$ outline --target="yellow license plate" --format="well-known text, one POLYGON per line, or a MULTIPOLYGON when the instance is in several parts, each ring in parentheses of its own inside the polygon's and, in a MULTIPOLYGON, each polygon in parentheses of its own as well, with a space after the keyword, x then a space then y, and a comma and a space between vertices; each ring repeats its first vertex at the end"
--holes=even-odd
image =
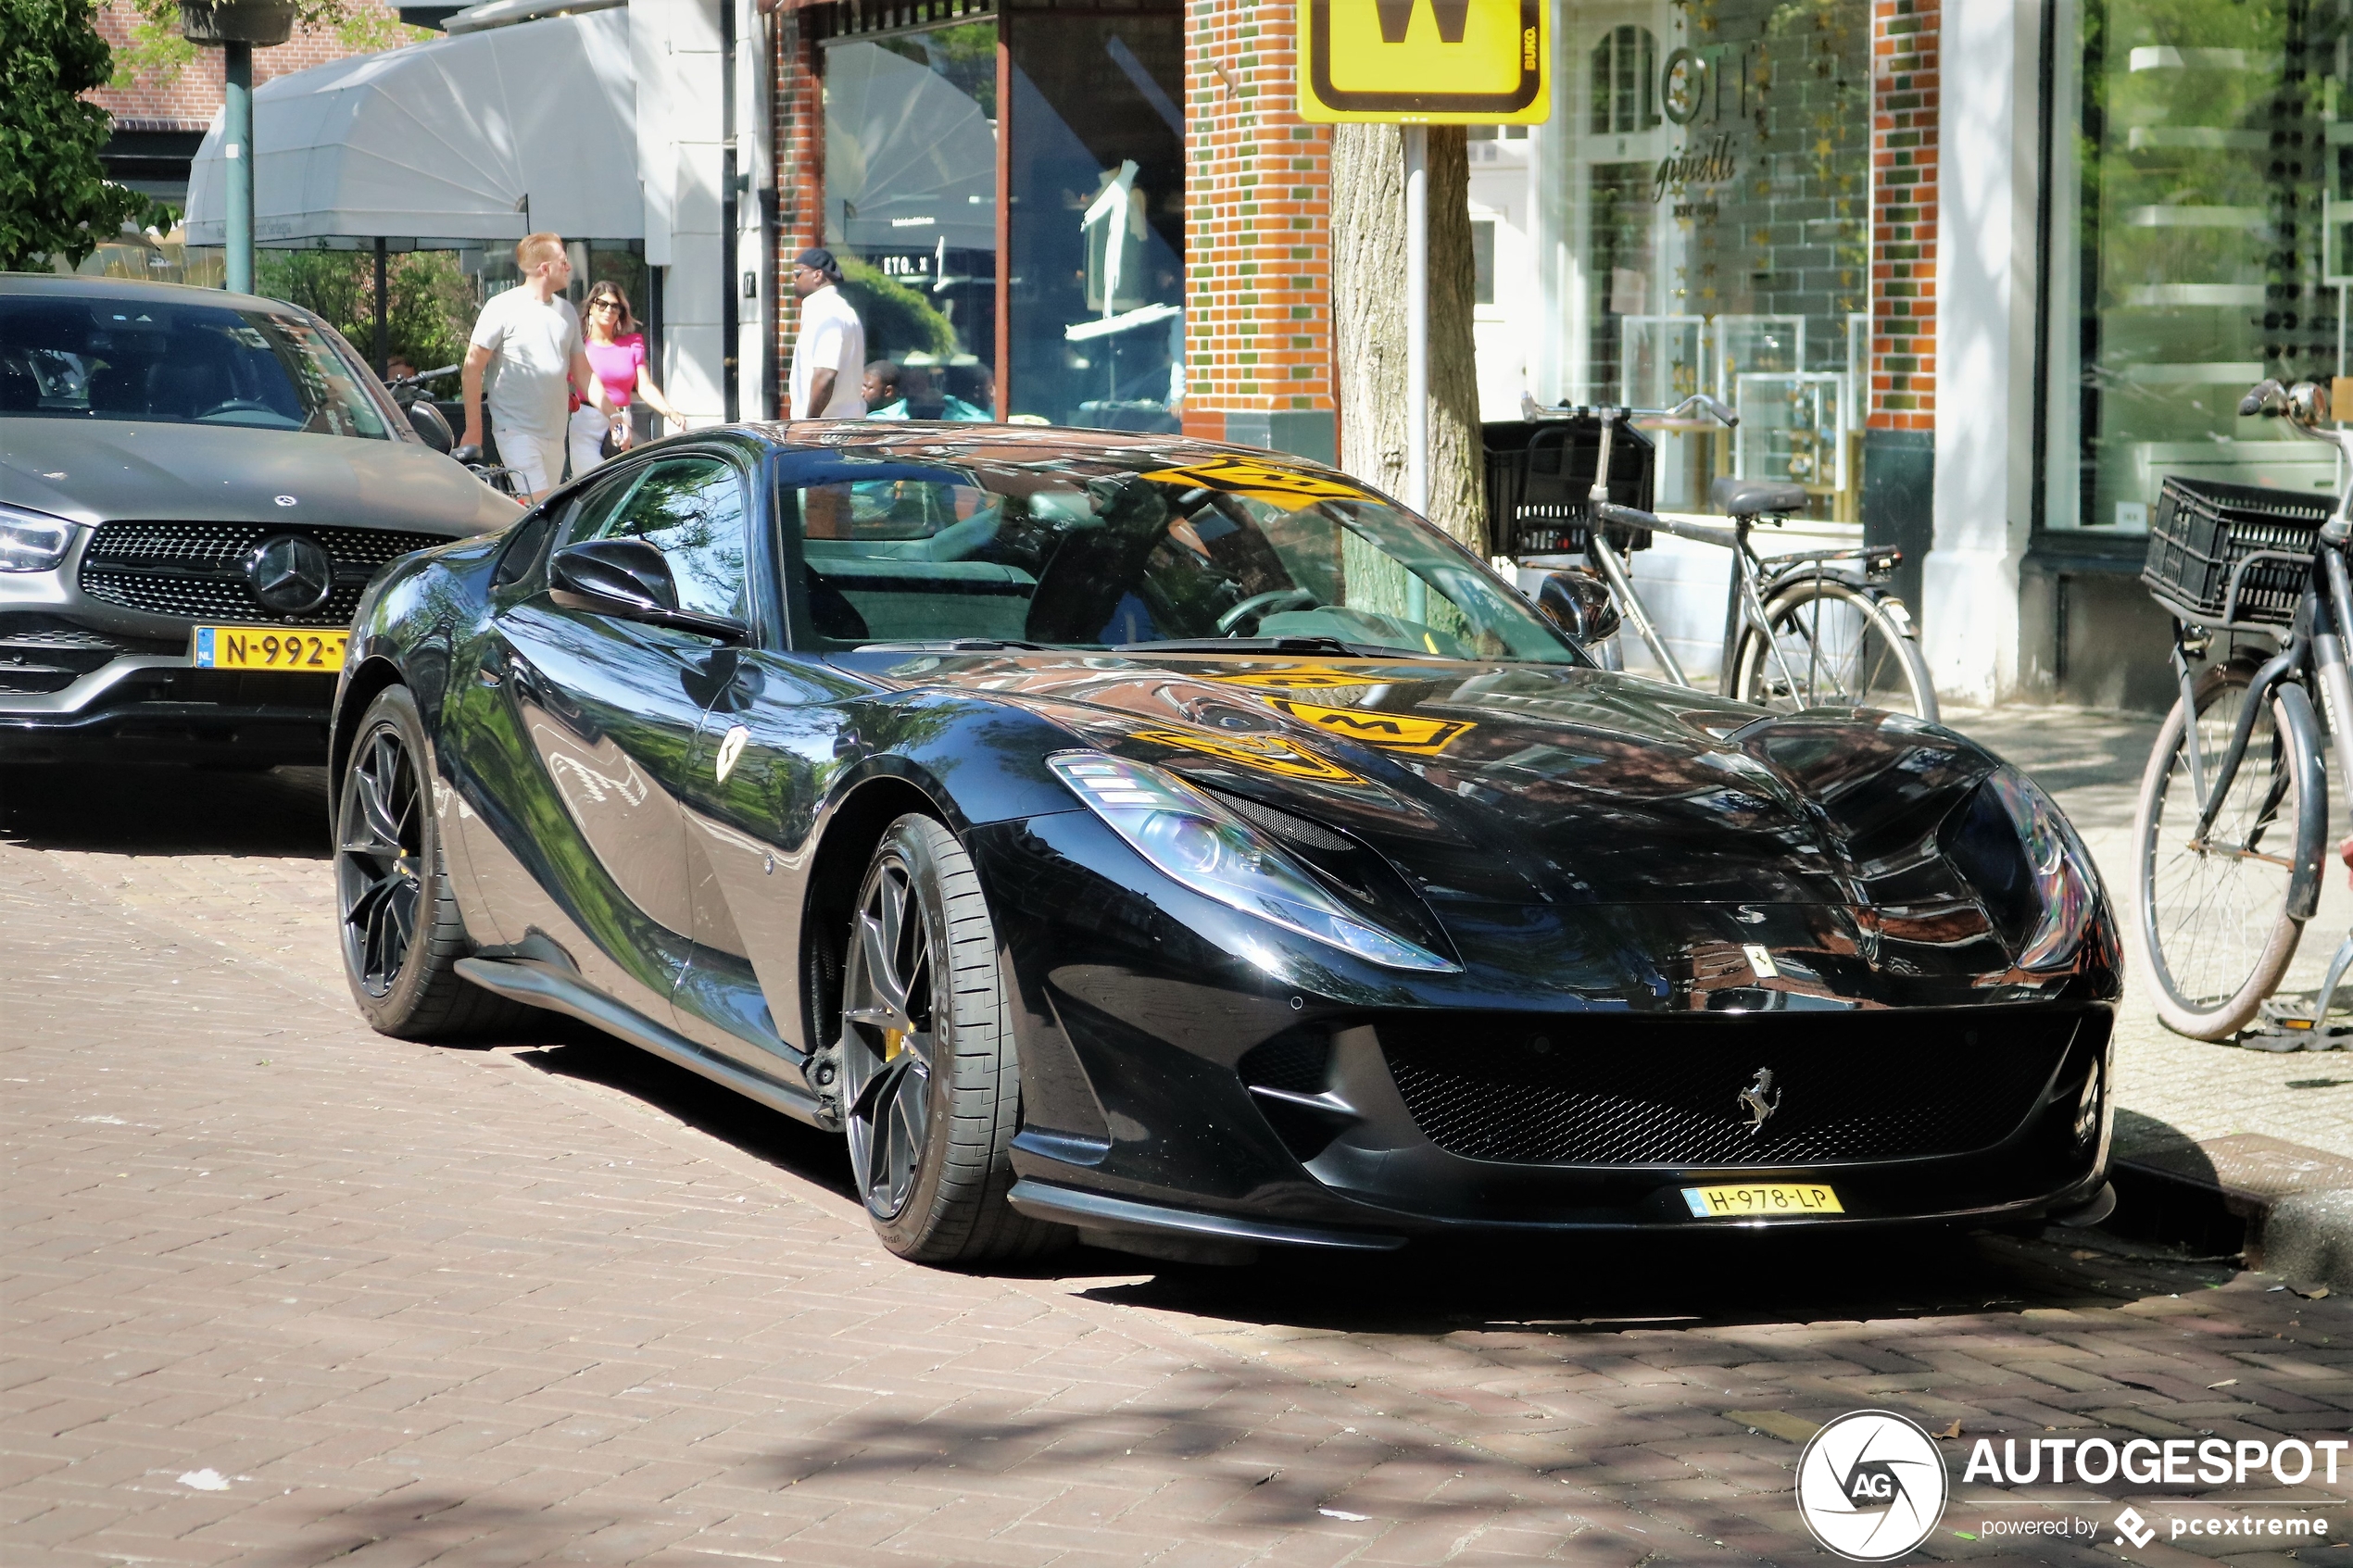
POLYGON ((1818 1184, 1751 1184, 1685 1187, 1680 1192, 1692 1216, 1701 1219, 1755 1219, 1843 1213, 1843 1207, 1831 1186, 1818 1184))
POLYGON ((296 671, 333 675, 343 668, 348 634, 346 631, 313 631, 263 626, 200 625, 194 629, 194 662, 197 668, 231 670, 296 671))

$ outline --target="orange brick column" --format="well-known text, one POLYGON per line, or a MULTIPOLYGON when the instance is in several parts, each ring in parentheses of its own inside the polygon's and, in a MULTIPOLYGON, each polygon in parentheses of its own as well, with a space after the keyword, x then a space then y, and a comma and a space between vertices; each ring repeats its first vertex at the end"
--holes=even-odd
POLYGON ((1869 543, 1899 548, 1905 557, 1895 587, 1918 615, 1922 604, 1921 569, 1933 539, 1941 0, 1872 0, 1872 182, 1870 324, 1864 429, 1862 517, 1869 543))
POLYGON ((1869 427, 1877 430, 1933 431, 1934 413, 1940 0, 1875 0, 1873 22, 1872 270, 1869 427))
MULTIPOLYGON (((776 300, 774 365, 789 367, 799 318, 792 291, 793 260, 802 250, 823 244, 824 128, 823 103, 822 54, 812 18, 804 13, 814 0, 787 0, 774 16, 771 120, 776 194, 774 267, 771 297, 776 300)), ((781 368, 776 378, 780 390, 785 380, 781 368)))
POLYGON ((1337 456, 1337 408, 1332 365, 1327 133, 1295 113, 1295 7, 1285 0, 1189 0, 1187 28, 1187 392, 1181 420, 1188 434, 1279 449, 1330 461, 1337 456))

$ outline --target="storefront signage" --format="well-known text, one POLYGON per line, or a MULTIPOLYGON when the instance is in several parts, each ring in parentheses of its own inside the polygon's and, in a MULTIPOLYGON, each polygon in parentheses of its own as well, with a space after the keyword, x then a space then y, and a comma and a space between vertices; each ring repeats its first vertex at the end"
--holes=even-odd
POLYGON ((1301 0, 1299 22, 1302 37, 1298 109, 1302 119, 1315 122, 1478 123, 1541 123, 1550 117, 1550 86, 1545 76, 1544 0, 1301 0))
MULTIPOLYGON (((1738 164, 1731 151, 1731 139, 1729 133, 1719 133, 1699 146, 1660 158, 1654 176, 1654 203, 1664 199, 1670 187, 1680 193, 1694 185, 1718 185, 1733 179, 1738 164)), ((1678 203, 1676 217, 1693 217, 1690 203, 1678 203)), ((1705 215, 1712 215, 1713 203, 1705 215)))

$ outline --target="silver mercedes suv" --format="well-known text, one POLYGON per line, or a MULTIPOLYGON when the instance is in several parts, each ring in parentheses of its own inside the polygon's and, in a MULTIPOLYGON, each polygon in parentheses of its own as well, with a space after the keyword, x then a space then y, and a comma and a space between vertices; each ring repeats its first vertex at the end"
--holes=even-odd
POLYGON ((283 302, 207 289, 100 278, 0 274, 0 761, 99 759, 202 762, 243 768, 326 761, 329 710, 353 608, 372 575, 401 554, 512 524, 517 505, 422 441, 349 345, 317 316, 283 302))

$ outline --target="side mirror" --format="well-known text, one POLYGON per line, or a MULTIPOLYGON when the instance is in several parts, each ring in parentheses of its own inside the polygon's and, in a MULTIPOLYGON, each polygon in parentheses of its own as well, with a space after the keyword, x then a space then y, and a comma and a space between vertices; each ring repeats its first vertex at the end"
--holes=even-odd
POLYGON ((675 583, 668 561, 656 547, 641 539, 618 538, 587 541, 560 548, 548 559, 549 596, 560 606, 701 633, 731 645, 749 640, 749 627, 741 621, 679 609, 675 583))
POLYGON ((445 455, 449 454, 455 445, 455 435, 447 420, 433 403, 420 399, 406 405, 404 411, 412 429, 429 446, 445 455))
POLYGON ((1537 602, 1539 611, 1582 646, 1593 647, 1616 636, 1621 625, 1621 613, 1608 586, 1590 571, 1579 567, 1547 572, 1540 588, 1537 602))

